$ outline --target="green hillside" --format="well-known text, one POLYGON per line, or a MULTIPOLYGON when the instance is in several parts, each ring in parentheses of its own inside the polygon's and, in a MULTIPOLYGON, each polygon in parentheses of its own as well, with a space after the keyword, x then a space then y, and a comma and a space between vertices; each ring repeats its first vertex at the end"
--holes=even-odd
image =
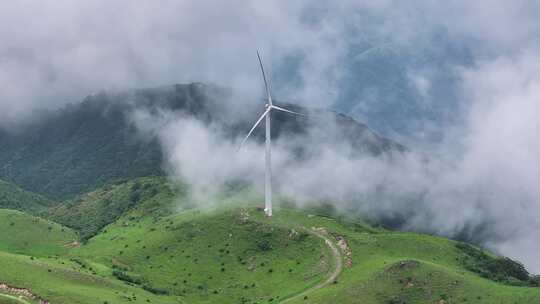
MULTIPOLYGON (((113 303, 180 303, 171 297, 159 297, 149 292, 122 283, 116 280, 95 275, 75 262, 66 259, 56 258, 32 258, 28 256, 11 254, 0 252, 0 282, 7 283, 11 286, 23 287, 28 289, 34 294, 51 302, 49 303, 68 304, 86 303, 90 304, 113 303)), ((0 295, 9 294, 0 290, 0 295)), ((4 297, 0 296, 0 303, 2 303, 4 297)))
MULTIPOLYGON (((7 284, 11 287, 26 289, 38 297, 57 303, 149 303, 179 303, 172 298, 161 298, 147 291, 126 285, 113 278, 96 275, 95 270, 83 263, 75 257, 70 256, 69 252, 79 245, 77 241, 78 237, 74 231, 68 228, 52 222, 17 211, 0 209, 0 284, 7 284)), ((37 298, 19 297, 20 295, 4 291, 0 285, 0 303, 38 303, 37 298)))
MULTIPOLYGON (((311 214, 306 211, 288 208, 277 209, 274 217, 266 218, 257 206, 262 198, 248 190, 223 193, 219 209, 195 209, 186 196, 187 188, 174 189, 164 178, 148 177, 102 188, 52 210, 48 215, 64 222, 91 237, 84 243, 67 246, 75 235, 67 228, 55 225, 51 233, 57 233, 58 238, 48 238, 52 249, 16 248, 12 245, 0 249, 0 283, 24 287, 53 303, 240 303, 488 303, 540 303, 540 289, 521 265, 471 246, 438 237, 373 228, 360 220, 311 214)), ((48 221, 28 222, 16 220, 30 228, 19 230, 13 228, 0 237, 0 243, 23 243, 34 234, 45 240, 42 230, 31 226, 42 227, 48 221), (19 235, 20 242, 11 241, 7 235, 19 235)), ((20 212, 9 211, 8 215, 24 216, 20 212)))
POLYGON ((36 213, 44 210, 48 207, 52 205, 52 202, 40 195, 26 191, 13 184, 0 180, 0 208, 5 209, 13 209, 32 213, 36 213))
MULTIPOLYGON (((281 216, 281 220, 291 221, 292 214, 297 221, 310 226, 325 227, 330 235, 338 235, 346 239, 351 253, 351 266, 345 269, 338 283, 308 294, 309 303, 512 303, 540 303, 540 287, 517 287, 499 283, 481 277, 476 273, 468 270, 465 266, 465 260, 469 258, 468 254, 461 249, 460 243, 439 237, 383 230, 369 233, 363 232, 330 218, 309 218, 294 211, 283 211, 290 216, 281 216)), ((289 303, 306 303, 303 299, 294 299, 289 303)), ((493 269, 500 275, 504 275, 502 271, 493 269)), ((495 256, 490 255, 494 261, 495 256)))
POLYGON ((72 230, 53 222, 29 215, 25 213, 13 210, 0 209, 0 251, 38 256, 56 255, 68 252, 67 245, 77 240, 77 234, 72 230))
POLYGON ((145 206, 149 212, 158 207, 161 211, 166 202, 170 202, 174 199, 175 194, 166 182, 166 179, 161 177, 148 177, 122 183, 111 184, 97 190, 68 201, 60 205, 48 210, 42 215, 52 220, 79 231, 82 242, 97 234, 105 226, 115 221, 126 212, 139 205, 142 201, 146 202, 145 206), (155 203, 160 201, 160 205, 155 203))

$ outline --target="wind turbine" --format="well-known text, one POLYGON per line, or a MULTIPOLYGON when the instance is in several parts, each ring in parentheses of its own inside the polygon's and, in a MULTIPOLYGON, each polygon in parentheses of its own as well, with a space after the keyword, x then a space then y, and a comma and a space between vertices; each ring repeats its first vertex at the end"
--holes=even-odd
POLYGON ((267 100, 264 113, 260 117, 253 126, 247 135, 243 140, 240 147, 242 147, 253 132, 263 119, 265 119, 265 206, 264 211, 267 216, 272 216, 272 183, 271 160, 271 116, 272 110, 283 111, 291 114, 303 116, 304 115, 278 106, 273 104, 270 91, 261 57, 257 50, 257 55, 266 90, 267 100))

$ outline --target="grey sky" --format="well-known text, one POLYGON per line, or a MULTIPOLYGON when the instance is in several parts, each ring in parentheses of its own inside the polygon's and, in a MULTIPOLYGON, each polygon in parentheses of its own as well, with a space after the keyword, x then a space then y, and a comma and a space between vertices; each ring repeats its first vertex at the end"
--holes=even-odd
POLYGON ((119 0, 115 1, 21 1, 5 1, 0 6, 0 81, 0 115, 16 119, 34 108, 53 107, 69 102, 73 102, 94 91, 103 89, 159 85, 192 81, 209 81, 248 91, 259 92, 256 66, 253 59, 254 48, 261 48, 268 62, 278 67, 287 56, 299 56, 303 59, 295 71, 302 80, 289 87, 284 84, 277 88, 295 99, 323 105, 332 105, 344 68, 350 60, 347 56, 353 41, 374 40, 413 45, 427 31, 437 28, 444 28, 457 40, 469 39, 480 57, 515 54, 525 47, 537 47, 539 27, 535 13, 539 11, 534 1, 451 1, 443 3, 436 1, 417 1, 404 3, 399 1, 346 1, 332 2, 294 1, 164 1, 156 2, 119 0))

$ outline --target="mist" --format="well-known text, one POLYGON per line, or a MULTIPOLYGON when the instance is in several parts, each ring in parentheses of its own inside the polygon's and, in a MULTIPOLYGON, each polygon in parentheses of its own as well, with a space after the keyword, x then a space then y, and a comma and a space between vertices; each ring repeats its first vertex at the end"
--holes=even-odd
MULTIPOLYGON (((540 179, 540 169, 538 159, 540 145, 539 124, 534 115, 540 110, 537 101, 540 80, 537 76, 538 67, 529 63, 537 58, 527 56, 516 60, 502 59, 461 71, 462 95, 468 98, 471 108, 466 119, 467 123, 445 141, 432 149, 428 158, 422 149, 409 149, 405 152, 393 151, 379 155, 355 153, 355 149, 340 131, 336 121, 326 118, 314 126, 303 136, 281 136, 274 141, 273 160, 275 191, 281 196, 292 200, 301 207, 322 202, 332 204, 341 213, 354 214, 377 221, 400 220, 400 229, 424 232, 472 241, 500 253, 523 261, 534 272, 538 272, 540 266, 536 258, 538 247, 535 231, 540 228, 540 190, 537 186, 540 179), (296 152, 299 147, 309 152, 299 161, 296 152)), ((243 149, 237 150, 241 138, 231 138, 223 133, 219 125, 209 124, 191 117, 165 112, 156 115, 140 111, 133 114, 135 123, 142 129, 158 136, 165 150, 166 168, 173 180, 187 182, 192 190, 193 200, 201 205, 216 204, 215 195, 229 182, 239 180, 263 192, 264 147, 253 139, 243 149)))
MULTIPOLYGON (((443 134, 436 143, 422 141, 423 136, 398 137, 410 148, 407 153, 380 156, 356 155, 331 121, 324 121, 324 127, 314 129, 305 138, 283 137, 275 142, 274 165, 277 192, 303 205, 316 201, 328 201, 343 212, 352 210, 373 219, 406 218, 401 228, 475 240, 500 253, 523 261, 533 272, 540 273, 538 232, 540 209, 540 125, 534 114, 539 113, 540 79, 540 38, 539 5, 534 1, 450 1, 445 3, 430 1, 342 1, 335 3, 304 1, 275 1, 270 3, 237 1, 219 2, 169 1, 151 2, 119 0, 82 3, 67 1, 21 1, 0 3, 0 127, 15 128, 21 121, 32 120, 36 111, 59 108, 97 91, 156 86, 196 81, 219 84, 233 89, 235 98, 226 98, 238 109, 258 103, 263 92, 254 50, 261 50, 271 78, 273 93, 280 99, 311 107, 334 108, 344 89, 343 80, 351 77, 349 68, 360 45, 369 45, 369 49, 387 46, 413 54, 423 45, 436 43, 429 39, 435 33, 443 33, 453 45, 466 49, 472 58, 467 63, 449 61, 446 69, 458 82, 452 89, 457 102, 448 115, 453 120, 420 124, 415 129, 419 135, 435 129, 443 134), (299 146, 314 152, 302 162, 297 162, 293 151, 299 146)), ((166 154, 164 166, 171 177, 187 181, 195 190, 194 195, 206 195, 231 180, 243 180, 262 191, 263 148, 254 140, 237 153, 238 138, 229 138, 218 126, 176 113, 163 112, 154 114, 138 111, 131 116, 141 131, 158 136, 166 154)), ((440 68, 436 61, 419 67, 411 67, 407 72, 409 85, 416 89, 425 108, 435 107, 439 99, 433 93, 435 75, 440 68)), ((386 102, 370 91, 351 101, 356 119, 366 117, 370 105, 386 102)), ((230 119, 246 119, 232 115, 230 119)))

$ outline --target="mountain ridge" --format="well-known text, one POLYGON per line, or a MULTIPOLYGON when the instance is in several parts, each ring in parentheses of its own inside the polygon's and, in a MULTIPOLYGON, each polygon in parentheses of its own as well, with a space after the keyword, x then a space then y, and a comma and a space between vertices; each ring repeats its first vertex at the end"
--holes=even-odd
MULTIPOLYGON (((15 132, 0 129, 0 177, 29 191, 38 193, 56 201, 69 199, 115 180, 153 175, 163 175, 163 154, 157 138, 142 136, 132 122, 130 115, 136 110, 142 109, 152 114, 163 110, 187 115, 208 123, 216 123, 222 125, 233 136, 243 135, 252 123, 251 119, 257 115, 255 105, 243 110, 254 116, 241 115, 235 119, 231 119, 235 113, 227 112, 225 102, 232 98, 230 91, 213 85, 205 85, 198 82, 184 85, 176 85, 109 93, 103 92, 86 97, 81 103, 73 104, 47 115, 15 132)), ((314 113, 333 120, 343 129, 345 136, 357 150, 366 153, 378 154, 391 150, 403 150, 402 146, 377 135, 365 125, 343 115, 324 110, 315 110, 314 113)), ((273 133, 275 137, 280 137, 282 133, 301 134, 310 128, 316 127, 315 120, 305 122, 281 113, 275 113, 274 118, 278 123, 273 125, 273 133)), ((253 135, 260 138, 259 131, 253 135)))

